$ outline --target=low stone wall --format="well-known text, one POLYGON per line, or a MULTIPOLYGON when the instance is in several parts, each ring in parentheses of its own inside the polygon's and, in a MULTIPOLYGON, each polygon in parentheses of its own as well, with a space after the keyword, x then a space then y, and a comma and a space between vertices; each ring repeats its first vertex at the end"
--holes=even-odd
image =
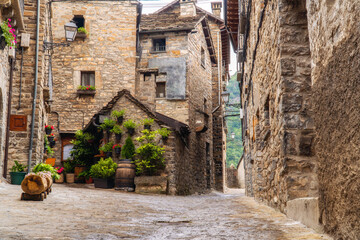
POLYGON ((140 194, 144 193, 153 194, 166 194, 168 191, 168 181, 167 176, 139 176, 135 177, 135 183, 136 187, 135 192, 140 194))
POLYGON ((226 168, 226 184, 228 188, 239 188, 240 186, 239 187, 238 173, 237 169, 233 168, 226 168))

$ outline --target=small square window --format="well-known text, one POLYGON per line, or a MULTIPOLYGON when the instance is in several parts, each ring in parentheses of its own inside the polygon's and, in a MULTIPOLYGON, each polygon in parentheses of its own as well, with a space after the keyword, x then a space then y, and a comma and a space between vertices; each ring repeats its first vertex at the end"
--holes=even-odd
POLYGON ((164 38, 160 39, 153 39, 153 51, 156 52, 162 52, 166 51, 166 39, 164 38))
POLYGON ((93 72, 81 72, 81 84, 82 86, 86 86, 90 85, 91 86, 95 86, 95 72, 91 71, 93 72))
POLYGON ((78 28, 83 27, 85 27, 85 20, 83 16, 81 15, 75 15, 73 19, 73 20, 77 26, 78 28))
POLYGON ((156 82, 156 97, 159 98, 165 98, 166 94, 165 96, 166 93, 165 91, 166 89, 166 82, 156 82))

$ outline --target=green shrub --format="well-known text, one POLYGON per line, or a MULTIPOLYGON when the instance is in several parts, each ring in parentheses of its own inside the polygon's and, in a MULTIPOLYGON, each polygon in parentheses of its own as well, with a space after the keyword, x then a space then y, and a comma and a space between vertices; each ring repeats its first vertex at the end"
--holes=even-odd
POLYGON ((135 162, 136 168, 136 174, 139 175, 150 175, 148 176, 156 175, 158 171, 164 169, 165 167, 165 161, 163 155, 165 151, 163 147, 157 146, 156 144, 152 143, 146 143, 139 147, 136 151, 136 158, 135 162))
POLYGON ((149 118, 144 119, 142 121, 143 125, 148 125, 149 126, 153 124, 154 120, 155 119, 149 118))
POLYGON ((117 118, 123 116, 124 116, 125 112, 125 110, 119 110, 121 111, 114 110, 113 112, 112 110, 111 116, 115 118, 117 118))
POLYGON ((63 165, 66 173, 74 173, 75 163, 74 161, 68 160, 64 162, 63 165))
POLYGON ((117 166, 118 165, 114 162, 113 161, 111 157, 110 157, 104 160, 102 157, 99 162, 91 167, 90 172, 91 176, 94 178, 109 179, 114 178, 117 166))
POLYGON ((79 173, 78 177, 86 177, 84 178, 89 179, 91 176, 90 170, 86 170, 84 171, 80 173, 79 173))
POLYGON ((123 125, 125 128, 130 129, 135 129, 136 128, 136 124, 133 120, 129 119, 130 120, 125 121, 123 125))
POLYGON ((53 156, 54 152, 52 148, 51 149, 50 144, 46 135, 44 137, 44 146, 47 153, 48 158, 51 158, 53 156))
POLYGON ((107 118, 105 118, 104 121, 105 122, 101 124, 100 127, 103 130, 109 130, 113 128, 115 126, 116 122, 114 120, 107 118))
POLYGON ((93 157, 96 153, 93 146, 89 141, 94 139, 94 136, 89 133, 83 133, 82 129, 75 132, 75 139, 70 142, 74 145, 72 150, 70 154, 74 162, 74 164, 79 165, 90 167, 93 163, 93 157))
POLYGON ((103 146, 99 148, 99 151, 107 152, 111 152, 112 150, 113 142, 109 142, 103 145, 103 146))
POLYGON ((122 153, 121 153, 123 158, 128 159, 132 159, 135 153, 135 146, 131 138, 132 137, 128 137, 126 140, 124 145, 122 149, 122 153))
POLYGON ((79 27, 77 30, 78 32, 88 34, 88 31, 83 27, 79 27))
POLYGON ((158 129, 157 132, 157 133, 163 137, 163 138, 167 138, 171 133, 171 131, 169 129, 165 128, 160 128, 162 129, 158 129))
POLYGON ((37 164, 33 169, 32 172, 36 173, 41 172, 50 172, 52 177, 56 179, 59 179, 60 177, 56 170, 50 165, 48 164, 42 163, 37 164))
POLYGON ((137 141, 141 143, 145 140, 148 142, 152 142, 155 139, 156 135, 157 132, 155 131, 151 131, 147 129, 144 130, 140 132, 144 134, 140 137, 136 138, 136 142, 137 141))
POLYGON ((13 167, 12 165, 11 172, 25 172, 25 168, 27 168, 27 165, 24 165, 18 162, 19 161, 14 161, 15 165, 13 167))
POLYGON ((109 131, 112 132, 116 134, 121 134, 122 132, 122 130, 120 126, 119 125, 115 125, 112 129, 112 130, 109 131))

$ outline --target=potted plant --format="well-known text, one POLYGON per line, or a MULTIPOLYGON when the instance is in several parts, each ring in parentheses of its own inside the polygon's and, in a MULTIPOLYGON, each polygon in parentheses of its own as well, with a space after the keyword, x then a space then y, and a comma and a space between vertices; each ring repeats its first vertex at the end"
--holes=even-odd
POLYGON ((126 140, 124 145, 122 149, 122 154, 121 154, 123 158, 128 159, 132 159, 135 153, 135 146, 130 136, 126 139, 126 140))
POLYGON ((63 183, 64 181, 64 167, 56 167, 55 169, 59 175, 60 177, 60 178, 55 180, 56 183, 63 183))
POLYGON ((65 172, 66 174, 66 182, 69 183, 74 183, 75 181, 74 166, 75 168, 73 161, 72 161, 68 159, 67 161, 63 163, 65 172))
POLYGON ((91 167, 90 172, 91 175, 94 180, 95 188, 113 188, 114 186, 114 178, 117 166, 117 164, 113 161, 111 157, 110 157, 106 159, 101 158, 99 162, 91 167))
POLYGON ((112 110, 111 116, 115 118, 116 119, 117 119, 118 124, 122 124, 125 112, 125 110, 119 110, 121 111, 114 110, 113 112, 112 110))
POLYGON ((113 144, 113 148, 115 151, 116 156, 119 156, 121 152, 121 147, 123 147, 119 144, 115 144, 114 146, 113 144))
POLYGON ((99 151, 103 151, 106 155, 106 158, 108 158, 112 156, 112 150, 113 142, 109 142, 105 144, 99 148, 99 151))
POLYGON ((129 135, 133 135, 135 131, 136 125, 136 124, 133 120, 129 119, 130 120, 125 121, 123 125, 126 129, 127 127, 128 133, 129 135))
POLYGON ((49 142, 50 147, 53 148, 55 145, 55 136, 52 132, 51 134, 47 135, 47 138, 49 142))
POLYGON ((45 131, 46 135, 52 134, 51 133, 53 129, 54 131, 54 127, 51 125, 45 125, 45 131))
POLYGON ((158 134, 162 137, 163 140, 167 140, 169 135, 171 134, 171 131, 169 129, 165 128, 162 128, 157 130, 158 134))
POLYGON ((44 143, 45 151, 47 155, 46 163, 51 165, 54 166, 55 164, 56 158, 53 158, 54 151, 53 150, 51 147, 49 142, 47 136, 44 136, 44 143))
POLYGON ((16 39, 15 30, 11 25, 11 19, 7 19, 0 24, 0 33, 1 31, 0 40, 0 49, 4 50, 5 46, 9 46, 10 48, 10 49, 14 47, 14 48, 17 46, 15 46, 17 42, 16 39))
POLYGON ((77 90, 77 94, 80 95, 95 95, 96 93, 96 87, 91 85, 85 85, 87 86, 81 85, 79 86, 78 86, 77 90))
POLYGON ((115 125, 110 132, 114 133, 115 135, 116 140, 119 141, 121 140, 122 132, 122 130, 119 125, 115 125))
POLYGON ((17 185, 21 185, 21 183, 23 180, 26 174, 25 169, 27 166, 20 163, 17 162, 19 161, 14 161, 15 166, 12 166, 10 173, 11 180, 11 184, 17 185))
POLYGON ((144 124, 144 129, 146 129, 150 130, 151 128, 152 123, 153 125, 154 119, 149 118, 145 118, 147 119, 142 120, 143 126, 144 124))
POLYGON ((82 177, 86 179, 85 180, 86 184, 90 184, 93 183, 93 180, 90 173, 90 170, 88 170, 81 172, 78 176, 78 177, 82 177))
POLYGON ((85 39, 87 37, 88 33, 88 32, 84 27, 80 27, 77 29, 77 33, 76 38, 80 38, 85 39))
POLYGON ((103 123, 100 126, 101 129, 107 132, 108 140, 110 135, 110 130, 113 129, 113 128, 115 125, 116 124, 114 120, 107 118, 105 118, 103 123))

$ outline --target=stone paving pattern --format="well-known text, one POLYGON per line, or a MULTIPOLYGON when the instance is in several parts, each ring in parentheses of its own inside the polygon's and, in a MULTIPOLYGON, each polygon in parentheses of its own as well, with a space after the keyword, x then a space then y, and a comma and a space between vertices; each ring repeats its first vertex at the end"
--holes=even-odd
POLYGON ((258 204, 251 198, 245 196, 242 190, 232 190, 225 194, 214 192, 208 195, 178 196, 152 195, 143 195, 107 190, 95 189, 81 187, 85 185, 68 185, 54 184, 52 193, 42 202, 20 201, 21 190, 19 186, 0 183, 0 200, 2 204, 0 210, 0 239, 248 239, 280 239, 331 239, 324 235, 320 235, 298 223, 290 220, 284 215, 266 206, 258 204))

